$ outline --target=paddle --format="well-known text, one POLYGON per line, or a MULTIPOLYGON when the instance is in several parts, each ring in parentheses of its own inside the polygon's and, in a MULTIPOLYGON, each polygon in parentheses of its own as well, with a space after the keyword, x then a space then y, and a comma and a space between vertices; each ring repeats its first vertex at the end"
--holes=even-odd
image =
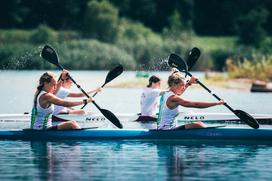
POLYGON ((197 61, 200 56, 200 52, 201 53, 199 49, 196 47, 194 47, 189 53, 188 58, 187 56, 186 62, 188 66, 188 71, 190 71, 197 61))
MULTIPOLYGON (((123 72, 123 66, 120 64, 113 69, 109 71, 106 77, 104 84, 101 86, 102 88, 108 83, 114 79, 118 76, 123 72)), ((98 92, 97 92, 91 97, 95 97, 98 92)), ((88 104, 86 104, 80 109, 82 109, 88 104)))
MULTIPOLYGON (((45 45, 43 49, 42 48, 41 57, 43 58, 49 62, 55 65, 60 69, 62 70, 64 69, 59 62, 58 56, 56 52, 53 48, 48 45, 45 45)), ((96 101, 91 102, 96 106, 103 115, 116 126, 119 128, 123 128, 123 127, 119 120, 113 113, 108 110, 100 108, 95 102, 96 101)), ((90 98, 90 96, 82 89, 80 85, 78 85, 74 79, 68 74, 68 76, 72 81, 86 96, 86 97, 90 98)))
MULTIPOLYGON (((226 103, 224 103, 225 106, 237 116, 240 120, 245 122, 246 123, 251 127, 257 129, 259 128, 259 124, 257 121, 257 120, 247 113, 241 110, 235 110, 232 108, 226 103)), ((188 71, 188 66, 184 60, 182 58, 175 54, 171 54, 168 61, 168 64, 172 67, 176 68, 181 71, 187 73, 191 78, 192 76, 193 75, 189 72, 188 71)), ((221 98, 220 98, 209 89, 201 82, 198 80, 195 81, 200 85, 207 91, 214 96, 217 100, 221 100, 221 98)))

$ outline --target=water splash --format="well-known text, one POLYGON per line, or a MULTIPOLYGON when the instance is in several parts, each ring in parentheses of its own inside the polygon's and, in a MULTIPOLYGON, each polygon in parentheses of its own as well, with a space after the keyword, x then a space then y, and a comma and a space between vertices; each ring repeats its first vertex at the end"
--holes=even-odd
POLYGON ((27 51, 24 53, 20 55, 12 56, 14 57, 9 58, 9 61, 1 66, 1 69, 4 70, 10 70, 8 69, 19 70, 28 68, 32 68, 27 66, 30 66, 28 65, 36 61, 37 61, 37 54, 38 56, 41 50, 41 47, 39 46, 38 48, 33 50, 27 51))
POLYGON ((167 58, 163 58, 152 60, 150 61, 154 63, 151 64, 153 65, 141 64, 137 67, 137 70, 154 71, 160 71, 165 70, 163 71, 167 70, 171 69, 170 68, 168 64, 168 56, 167 58))

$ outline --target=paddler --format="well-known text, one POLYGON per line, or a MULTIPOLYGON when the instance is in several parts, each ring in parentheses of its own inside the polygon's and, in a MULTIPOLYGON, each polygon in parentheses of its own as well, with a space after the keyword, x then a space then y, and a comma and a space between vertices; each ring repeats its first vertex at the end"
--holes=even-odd
MULTIPOLYGON (((61 75, 58 80, 59 82, 61 79, 62 83, 60 87, 57 91, 56 96, 59 98, 64 99, 68 97, 85 97, 86 95, 82 93, 77 92, 73 92, 69 89, 72 87, 73 83, 69 76, 65 76, 68 78, 62 80, 61 75)), ((55 105, 53 115, 64 114, 86 114, 85 110, 81 109, 75 109, 71 107, 66 107, 58 105, 55 105)), ((88 92, 86 93, 89 94, 89 95, 101 91, 101 87, 99 87, 95 89, 88 92)))
POLYGON ((149 78, 149 82, 145 89, 143 91, 141 95, 141 103, 140 101, 141 107, 141 113, 139 117, 136 121, 140 121, 144 122, 149 121, 155 121, 157 120, 156 115, 158 109, 159 101, 159 97, 167 90, 162 90, 161 87, 161 82, 162 82, 161 78, 155 75, 153 75, 149 78))
POLYGON ((80 126, 74 121, 69 121, 63 122, 53 126, 51 116, 54 110, 54 105, 58 105, 68 107, 79 106, 93 101, 93 99, 91 98, 78 101, 66 100, 59 98, 55 95, 56 90, 62 85, 64 81, 67 77, 68 71, 64 70, 61 75, 61 79, 57 81, 56 75, 51 72, 46 72, 40 77, 39 82, 34 98, 34 104, 32 109, 31 118, 31 129, 44 130, 55 130, 76 129, 80 129, 80 126))
POLYGON ((179 71, 173 71, 169 77, 168 79, 169 91, 166 92, 162 95, 160 104, 158 122, 158 129, 165 130, 173 129, 178 130, 186 129, 203 128, 207 127, 204 123, 200 122, 196 122, 189 124, 181 125, 177 125, 175 118, 178 114, 179 113, 178 108, 180 106, 188 107, 201 108, 206 108, 210 107, 224 104, 224 100, 222 100, 215 102, 204 102, 192 101, 186 100, 179 96, 186 90, 186 88, 192 84, 195 84, 197 79, 196 77, 192 76, 189 82, 187 84, 186 82, 182 75, 179 71))

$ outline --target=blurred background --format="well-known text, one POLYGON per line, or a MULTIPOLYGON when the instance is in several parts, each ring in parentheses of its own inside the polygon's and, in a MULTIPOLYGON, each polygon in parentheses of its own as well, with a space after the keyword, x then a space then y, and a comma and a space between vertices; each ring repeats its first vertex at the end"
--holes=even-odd
POLYGON ((247 78, 268 81, 272 80, 272 52, 272 41, 271 37, 272 21, 272 1, 268 0, 174 0, 60 0, 3 0, 0 9, 0 69, 30 70, 51 69, 55 67, 43 62, 39 56, 40 50, 45 44, 49 44, 56 48, 64 66, 68 69, 81 70, 107 70, 118 63, 122 63, 126 70, 143 70, 153 71, 166 69, 162 62, 172 51, 184 57, 193 46, 201 48, 202 55, 194 69, 199 71, 210 70, 228 72, 230 78, 247 78))

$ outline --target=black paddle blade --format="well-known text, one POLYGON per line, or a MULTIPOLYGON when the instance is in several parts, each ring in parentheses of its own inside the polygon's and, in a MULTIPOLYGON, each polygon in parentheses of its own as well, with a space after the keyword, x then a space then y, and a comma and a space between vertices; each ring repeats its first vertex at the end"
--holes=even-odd
POLYGON ((117 127, 121 129, 123 128, 123 127, 119 120, 113 113, 108 110, 104 109, 100 109, 101 113, 110 121, 117 127))
POLYGON ((246 123, 251 127, 255 129, 258 129, 259 128, 259 124, 257 120, 247 113, 241 110, 235 110, 234 112, 236 116, 240 118, 240 120, 244 121, 246 123))
POLYGON ((41 57, 48 61, 49 62, 59 67, 60 67, 58 56, 56 52, 51 46, 47 45, 45 45, 41 52, 41 57))
POLYGON ((188 66, 188 71, 192 70, 191 69, 195 64, 200 56, 201 53, 199 49, 195 47, 189 52, 189 56, 187 58, 186 62, 188 66))
POLYGON ((114 68, 115 69, 110 70, 110 71, 107 75, 106 77, 105 84, 111 81, 121 74, 122 74, 123 70, 123 67, 120 63, 119 65, 114 68))
POLYGON ((180 71, 184 72, 188 72, 188 66, 186 62, 179 56, 173 53, 171 54, 170 55, 168 61, 168 65, 174 68, 176 68, 180 71))

